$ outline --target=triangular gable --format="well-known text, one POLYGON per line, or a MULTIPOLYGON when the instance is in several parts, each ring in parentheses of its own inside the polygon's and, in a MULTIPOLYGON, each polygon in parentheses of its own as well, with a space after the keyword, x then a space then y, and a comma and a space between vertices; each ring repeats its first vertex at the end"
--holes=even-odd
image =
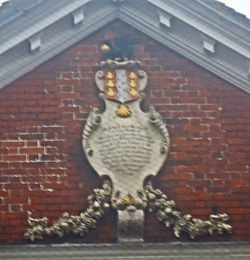
POLYGON ((226 16, 212 7, 205 1, 194 0, 190 1, 182 0, 76 0, 55 0, 51 1, 39 0, 33 7, 12 16, 7 22, 3 23, 4 13, 0 8, 0 88, 5 86, 33 69, 114 20, 118 19, 128 24, 175 51, 245 91, 250 92, 250 84, 249 80, 250 70, 250 31, 245 24, 226 16))

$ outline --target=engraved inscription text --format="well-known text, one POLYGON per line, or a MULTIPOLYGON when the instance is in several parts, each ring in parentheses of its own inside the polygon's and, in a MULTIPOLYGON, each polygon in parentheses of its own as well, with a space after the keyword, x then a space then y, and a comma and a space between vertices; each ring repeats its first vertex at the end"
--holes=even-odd
POLYGON ((110 170, 118 174, 125 176, 135 175, 143 170, 150 162, 153 151, 152 145, 154 141, 153 137, 149 135, 148 131, 144 126, 132 125, 114 125, 109 127, 105 127, 101 129, 102 135, 98 137, 95 141, 95 146, 97 146, 103 164, 110 170))

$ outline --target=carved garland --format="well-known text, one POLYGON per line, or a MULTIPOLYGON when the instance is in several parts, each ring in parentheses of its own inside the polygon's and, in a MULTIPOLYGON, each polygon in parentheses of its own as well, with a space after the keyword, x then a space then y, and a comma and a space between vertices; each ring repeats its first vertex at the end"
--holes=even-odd
POLYGON ((193 218, 190 214, 182 216, 180 212, 173 209, 176 203, 172 200, 167 200, 167 196, 158 189, 153 189, 153 188, 150 182, 148 182, 145 187, 145 191, 148 201, 148 208, 149 212, 154 212, 156 216, 159 221, 164 223, 166 227, 173 226, 175 236, 180 237, 180 233, 183 231, 189 234, 192 239, 199 235, 203 235, 208 233, 212 235, 214 231, 218 231, 219 234, 221 234, 225 231, 231 233, 232 228, 228 223, 227 225, 228 218, 227 214, 210 215, 210 221, 203 221, 199 219, 193 218))
POLYGON ((106 180, 103 185, 102 189, 94 189, 94 193, 88 196, 89 207, 86 211, 78 216, 74 216, 70 215, 66 212, 50 227, 48 227, 48 218, 46 217, 36 219, 31 217, 31 213, 29 211, 28 218, 28 223, 30 227, 24 235, 24 238, 33 241, 42 239, 46 236, 50 236, 55 235, 62 237, 67 234, 72 233, 75 235, 83 236, 87 234, 91 228, 96 228, 96 224, 110 207, 110 201, 112 188, 110 182, 106 180))
MULTIPOLYGON (((87 210, 78 216, 71 216, 66 212, 50 227, 48 227, 48 218, 46 217, 36 219, 31 217, 31 213, 28 214, 28 220, 29 228, 23 238, 33 241, 42 239, 46 236, 56 235, 62 237, 67 234, 71 233, 82 236, 86 235, 90 229, 96 228, 97 223, 110 207, 112 190, 110 181, 105 180, 102 189, 95 189, 94 194, 88 195, 89 206, 87 210)), ((197 236, 207 234, 211 235, 216 231, 221 234, 225 231, 231 234, 232 228, 228 223, 227 225, 228 218, 227 214, 210 215, 210 221, 204 221, 194 218, 190 214, 182 216, 180 212, 173 209, 176 203, 172 200, 167 200, 167 196, 158 189, 153 188, 150 182, 147 182, 144 188, 145 196, 142 201, 146 204, 149 211, 154 213, 159 221, 164 223, 166 227, 172 226, 174 231, 175 236, 179 238, 182 231, 186 232, 193 239, 197 236)), ((131 202, 133 198, 127 198, 120 202, 120 207, 125 208, 130 205, 137 205, 131 202)), ((142 208, 140 204, 138 208, 142 208)))

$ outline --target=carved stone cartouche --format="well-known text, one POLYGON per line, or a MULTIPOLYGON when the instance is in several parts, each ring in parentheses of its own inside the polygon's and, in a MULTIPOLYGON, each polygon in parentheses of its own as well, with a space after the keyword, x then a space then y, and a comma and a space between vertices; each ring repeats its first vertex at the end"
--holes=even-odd
POLYGON ((120 62, 112 61, 110 62, 102 62, 103 71, 98 71, 95 78, 97 86, 103 95, 106 107, 104 113, 99 113, 93 110, 90 114, 85 127, 83 135, 83 147, 87 158, 92 166, 101 177, 108 176, 112 182, 113 191, 112 194, 112 204, 115 209, 124 209, 126 206, 126 199, 130 195, 133 199, 133 205, 140 209, 146 208, 145 195, 143 189, 144 182, 147 177, 156 175, 162 166, 167 156, 169 145, 169 141, 168 132, 161 118, 160 114, 155 111, 152 106, 147 114, 141 110, 140 104, 144 96, 144 91, 147 85, 147 76, 145 72, 139 69, 140 65, 140 61, 128 61, 120 62))

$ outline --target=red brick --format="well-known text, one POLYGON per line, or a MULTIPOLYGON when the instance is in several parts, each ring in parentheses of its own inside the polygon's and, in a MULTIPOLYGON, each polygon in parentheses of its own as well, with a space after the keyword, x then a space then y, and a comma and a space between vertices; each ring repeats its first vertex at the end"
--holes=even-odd
POLYGON ((229 180, 229 185, 238 186, 242 186, 246 184, 247 183, 243 180, 239 180, 235 179, 233 180, 229 180))
POLYGON ((191 210, 191 211, 190 213, 195 216, 201 216, 208 215, 212 213, 210 209, 205 208, 201 208, 199 209, 195 209, 191 210))
POLYGON ((5 162, 15 162, 22 161, 26 161, 26 156, 24 155, 3 155, 2 157, 2 161, 5 162))
POLYGON ((22 169, 19 168, 15 169, 4 169, 3 171, 4 175, 11 175, 9 176, 17 174, 20 175, 27 175, 27 169, 22 169))
POLYGON ((198 201, 194 203, 194 206, 198 208, 205 208, 206 207, 206 203, 202 201, 198 201))
POLYGON ((16 220, 11 220, 9 221, 10 225, 15 226, 21 226, 21 220, 19 219, 14 219, 16 220))
POLYGON ((44 152, 44 148, 24 148, 20 149, 20 154, 43 154, 44 152))
POLYGON ((26 233, 27 229, 28 228, 24 227, 18 226, 20 227, 7 227, 5 228, 5 232, 8 234, 24 234, 25 231, 26 233))
POLYGON ((14 197, 12 198, 7 198, 5 199, 5 203, 12 204, 20 204, 18 203, 23 204, 27 204, 28 202, 28 198, 21 197, 23 198, 18 197, 14 197))
POLYGON ((25 146, 30 147, 37 147, 38 146, 38 142, 36 141, 26 141, 25 144, 25 146))
POLYGON ((6 141, 8 142, 3 142, 1 143, 1 147, 9 147, 7 148, 13 147, 17 148, 18 147, 22 147, 26 144, 23 142, 14 142, 6 141))
POLYGON ((175 173, 177 174, 173 174, 168 177, 170 180, 192 180, 193 178, 193 174, 189 173, 175 173))
POLYGON ((208 187, 207 190, 209 193, 229 193, 229 187, 223 186, 222 187, 220 186, 218 187, 208 187))
POLYGON ((5 184, 5 189, 9 190, 13 190, 11 189, 16 190, 26 190, 28 189, 28 185, 27 184, 23 184, 22 183, 18 184, 5 184))
POLYGON ((20 137, 22 140, 35 140, 33 141, 39 140, 43 140, 44 136, 43 134, 21 134, 20 137))
POLYGON ((46 207, 45 205, 35 204, 31 205, 24 205, 23 208, 24 211, 34 211, 32 210, 37 211, 45 211, 46 207))
POLYGON ((242 214, 242 215, 246 214, 250 214, 250 208, 229 208, 228 210, 228 214, 242 214))
POLYGON ((224 186, 224 181, 220 180, 213 180, 212 182, 212 186, 218 187, 223 186, 224 186))

